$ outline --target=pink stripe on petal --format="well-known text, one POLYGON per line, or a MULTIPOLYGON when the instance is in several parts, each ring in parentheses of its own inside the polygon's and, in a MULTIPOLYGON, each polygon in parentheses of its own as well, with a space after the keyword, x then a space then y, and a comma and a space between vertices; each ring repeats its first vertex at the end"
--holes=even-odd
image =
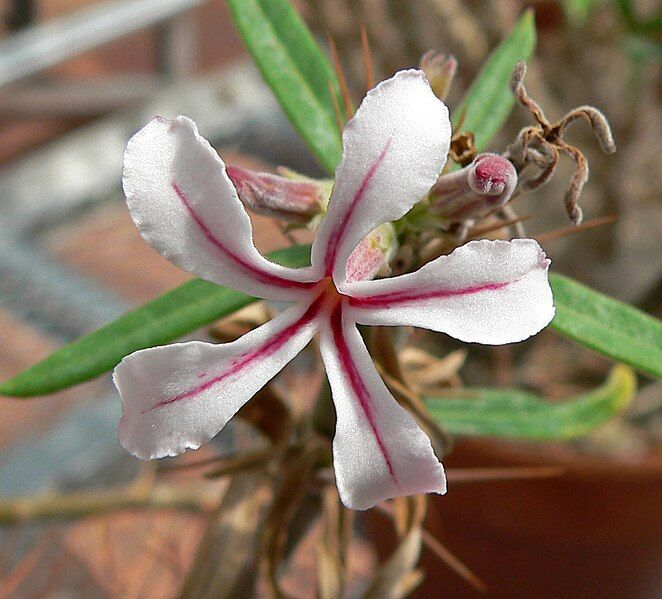
POLYGON ((541 248, 534 240, 519 239, 514 241, 490 240, 472 241, 454 250, 451 254, 439 257, 412 273, 385 279, 352 283, 342 290, 347 295, 346 316, 361 324, 376 326, 414 326, 448 334, 463 341, 495 345, 520 341, 536 333, 549 323, 554 314, 553 300, 547 277, 549 262, 541 248))
POLYGON ((242 258, 225 246, 211 231, 204 221, 196 211, 187 196, 176 181, 172 181, 171 186, 185 207, 200 229, 207 240, 211 243, 228 258, 248 274, 259 281, 265 283, 273 285, 282 288, 299 289, 311 289, 318 283, 314 282, 302 282, 289 280, 266 272, 242 259, 242 258))
POLYGON ((405 291, 395 292, 372 296, 362 297, 349 297, 350 305, 356 307, 373 308, 377 307, 382 308, 387 308, 396 306, 410 302, 423 301, 433 299, 440 299, 470 295, 486 291, 494 291, 502 289, 516 282, 521 279, 518 279, 513 281, 488 283, 454 290, 451 289, 420 293, 405 291))
MULTIPOLYGON (((277 351, 293 338, 300 329, 311 322, 320 312, 323 302, 323 295, 320 295, 309 307, 299 320, 281 331, 267 341, 261 346, 245 354, 238 356, 233 362, 228 369, 203 383, 179 394, 162 400, 142 412, 144 414, 180 401, 193 398, 205 391, 234 375, 241 373, 243 370, 257 361, 265 358, 277 351)), ((204 378, 208 373, 201 373, 197 378, 204 378)))
POLYGON ((338 303, 330 316, 330 326, 339 362, 346 377, 366 417, 379 448, 380 452, 384 459, 390 475, 397 487, 399 487, 393 464, 377 426, 371 396, 363 380, 353 359, 343 332, 342 317, 342 303, 338 303))
POLYGON ((329 238, 325 259, 325 276, 332 276, 339 248, 350 220, 357 207, 365 196, 376 173, 387 154, 392 142, 390 137, 386 144, 366 173, 354 195, 345 213, 329 238))

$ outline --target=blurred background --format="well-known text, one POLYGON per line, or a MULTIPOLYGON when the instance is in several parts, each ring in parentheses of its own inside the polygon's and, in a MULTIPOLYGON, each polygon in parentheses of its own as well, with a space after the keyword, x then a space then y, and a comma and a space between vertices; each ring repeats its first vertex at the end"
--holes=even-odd
MULTIPOLYGON (((323 173, 287 122, 244 50, 223 0, 0 0, 0 379, 17 373, 64 344, 186 280, 187 275, 165 261, 141 240, 127 215, 120 188, 121 156, 128 137, 153 116, 190 115, 228 162, 265 170, 281 164, 313 176, 323 173)), ((616 224, 551 241, 545 248, 557 269, 601 291, 662 316, 660 233, 662 229, 660 146, 662 130, 660 61, 659 3, 654 1, 384 0, 300 0, 294 3, 320 40, 332 34, 357 101, 362 97, 363 79, 359 25, 366 24, 378 79, 418 64, 421 54, 432 48, 458 56, 459 70, 447 103, 454 107, 492 48, 506 35, 526 6, 535 10, 539 41, 525 83, 552 120, 579 104, 594 104, 609 117, 618 149, 616 155, 603 156, 588 127, 577 123, 567 137, 586 152, 592 172, 581 201, 587 218, 617 214, 616 224)), ((452 466, 562 465, 568 473, 560 480, 466 484, 430 505, 429 529, 489 585, 493 597, 659 597, 662 592, 662 386, 642 377, 640 394, 625 415, 575 444, 519 444, 489 440, 459 440, 446 463, 452 466)), ((177 597, 210 516, 194 501, 191 509, 174 511, 126 510, 74 520, 4 524, 0 529, 0 597, 177 597)), ((138 462, 126 454, 115 437, 120 404, 108 376, 71 390, 35 400, 3 399, 0 414, 0 499, 127 484, 140 472, 138 462)), ((460 376, 467 385, 522 386, 556 400, 601 383, 609 369, 609 361, 547 331, 528 342, 495 350, 473 348, 460 376)), ((516 201, 517 213, 531 215, 526 231, 533 235, 568 225, 562 203, 573 165, 564 161, 550 185, 516 201)), ((370 545, 390 546, 378 514, 360 523, 361 535, 352 548, 354 590, 380 557, 370 545)), ((478 596, 450 570, 425 553, 426 584, 418 596, 478 596)), ((314 596, 313 537, 296 554, 285 585, 294 596, 314 596)), ((268 219, 255 217, 256 245, 265 252, 287 244, 279 226, 268 219)), ((205 454, 250 443, 250 433, 233 424, 205 454)), ((530 117, 518 108, 491 148, 501 152, 530 117)), ((461 346, 437 335, 430 342, 440 356, 461 346)), ((185 488, 197 475, 170 473, 173 487, 185 488)), ((209 496, 216 498, 224 483, 209 483, 209 496)))

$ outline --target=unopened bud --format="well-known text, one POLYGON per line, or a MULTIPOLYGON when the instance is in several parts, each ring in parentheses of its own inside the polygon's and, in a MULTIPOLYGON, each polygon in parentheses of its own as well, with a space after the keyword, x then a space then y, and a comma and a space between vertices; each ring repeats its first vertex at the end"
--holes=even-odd
POLYGON ((457 59, 451 55, 447 56, 434 50, 430 50, 421 57, 420 63, 420 67, 426 75, 433 91, 438 98, 442 100, 446 99, 451 85, 457 71, 457 59))
POLYGON ((510 198, 517 183, 517 173, 510 161, 497 154, 491 153, 483 153, 476 157, 471 164, 456 172, 440 176, 430 192, 430 210, 451 223, 459 222, 484 216, 503 206, 510 198))
POLYGON ((227 174, 236 188, 239 197, 243 204, 254 213, 277 218, 296 224, 306 224, 323 212, 329 196, 331 187, 329 182, 305 178, 295 179, 267 173, 253 171, 236 166, 227 166, 226 170, 227 174))
POLYGON ((390 274, 390 261, 397 251, 397 237, 392 223, 384 223, 375 229, 361 241, 350 255, 346 264, 346 278, 348 283, 372 279, 379 275, 386 276, 390 274))

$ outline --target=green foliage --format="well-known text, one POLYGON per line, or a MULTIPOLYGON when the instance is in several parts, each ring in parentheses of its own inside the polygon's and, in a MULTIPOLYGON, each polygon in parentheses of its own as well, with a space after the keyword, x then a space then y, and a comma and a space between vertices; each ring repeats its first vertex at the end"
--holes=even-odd
POLYGON ((561 403, 550 403, 533 394, 514 389, 468 388, 454 393, 452 397, 425 399, 432 416, 445 430, 456 434, 541 439, 567 439, 579 437, 586 434, 626 408, 636 393, 636 376, 628 366, 618 365, 613 368, 608 379, 601 387, 561 403))
POLYGON ((633 307, 595 291, 567 277, 554 273, 549 274, 556 307, 556 314, 551 326, 560 333, 582 344, 616 360, 633 366, 644 372, 662 378, 662 321, 644 313, 633 307))
MULTIPOLYGON (((58 350, 42 361, 12 378, 0 384, 0 394, 19 397, 30 397, 54 392, 91 379, 111 369, 120 362, 123 357, 137 350, 167 343, 204 325, 231 314, 257 300, 234 290, 215 285, 199 279, 193 279, 154 300, 126 314, 98 330, 58 350)), ((297 246, 276 252, 269 256, 276 261, 285 265, 295 267, 309 265, 309 246, 297 246)))
MULTIPOLYGON (((327 170, 332 173, 340 160, 342 151, 339 134, 335 120, 332 100, 328 86, 332 84, 334 92, 338 94, 336 77, 329 63, 305 26, 287 0, 228 0, 238 29, 267 83, 274 92, 289 119, 327 170)), ((482 151, 504 123, 515 103, 508 86, 510 74, 519 60, 528 60, 533 53, 536 39, 533 11, 527 10, 509 35, 492 53, 462 102, 453 115, 453 123, 456 127, 461 115, 467 109, 463 129, 475 133, 477 150, 482 151)))
POLYGON ((659 35, 662 25, 662 10, 658 9, 655 15, 647 19, 640 18, 635 7, 631 0, 616 0, 616 4, 620 12, 621 17, 627 28, 634 33, 659 35))
POLYGON ((626 36, 622 43, 623 50, 633 61, 641 63, 646 63, 650 62, 656 64, 662 64, 662 44, 652 40, 642 35, 633 34, 626 36))
POLYGON ((573 24, 580 25, 584 23, 590 15, 590 14, 597 4, 597 0, 563 0, 562 6, 567 17, 573 24))
POLYGON ((479 152, 484 151, 492 137, 500 130, 515 104, 515 100, 509 88, 510 75, 519 60, 530 60, 535 47, 536 39, 535 23, 533 12, 529 9, 524 14, 508 36, 491 54, 460 104, 453 112, 452 121, 454 129, 458 126, 463 114, 467 113, 461 128, 474 133, 476 147, 479 152))
POLYGON ((276 96, 288 118, 327 171, 333 173, 342 155, 341 141, 335 118, 330 86, 337 98, 339 93, 336 76, 329 62, 288 0, 228 0, 235 24, 264 78, 276 96))

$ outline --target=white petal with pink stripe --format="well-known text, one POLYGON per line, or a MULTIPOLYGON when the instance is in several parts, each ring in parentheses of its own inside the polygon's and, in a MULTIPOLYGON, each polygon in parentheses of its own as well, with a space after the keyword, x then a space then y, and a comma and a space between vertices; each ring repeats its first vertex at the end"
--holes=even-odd
POLYGON ((349 508, 362 510, 370 508, 382 500, 397 496, 431 492, 446 493, 446 482, 443 468, 433 451, 430 440, 410 414, 398 404, 386 387, 378 373, 354 323, 343 316, 343 309, 339 306, 331 313, 329 323, 321 329, 321 352, 332 391, 337 420, 333 448, 333 461, 338 489, 343 503, 349 508))
POLYGON ((225 171, 225 165, 211 145, 199 134, 196 126, 190 119, 180 116, 171 121, 157 117, 135 135, 128 143, 124 158, 123 185, 130 213, 144 239, 165 257, 182 268, 214 283, 231 287, 257 297, 295 302, 319 278, 309 269, 289 269, 272 263, 259 254, 253 244, 250 219, 225 171))
POLYGON ((122 416, 119 433, 121 443, 131 453, 144 460, 177 455, 188 448, 195 449, 216 435, 245 403, 267 383, 306 346, 316 331, 322 305, 319 299, 308 305, 300 303, 234 342, 218 345, 196 341, 141 350, 124 358, 114 371, 113 378, 122 398, 122 416))
POLYGON ((529 239, 518 239, 513 241, 489 240, 473 241, 429 263, 414 273, 375 281, 364 281, 346 285, 345 292, 351 295, 349 313, 353 319, 362 324, 394 326, 409 325, 446 333, 462 341, 486 344, 501 344, 520 341, 538 332, 550 322, 554 315, 553 299, 547 276, 549 261, 536 241, 529 239))
POLYGON ((435 97, 422 71, 399 71, 394 77, 379 84, 367 94, 354 116, 347 124, 343 133, 343 159, 336 172, 336 177, 327 213, 318 231, 313 245, 312 258, 314 267, 332 276, 340 289, 345 279, 345 265, 352 251, 367 234, 380 224, 400 218, 431 189, 445 163, 450 143, 450 123, 446 106, 435 97))

